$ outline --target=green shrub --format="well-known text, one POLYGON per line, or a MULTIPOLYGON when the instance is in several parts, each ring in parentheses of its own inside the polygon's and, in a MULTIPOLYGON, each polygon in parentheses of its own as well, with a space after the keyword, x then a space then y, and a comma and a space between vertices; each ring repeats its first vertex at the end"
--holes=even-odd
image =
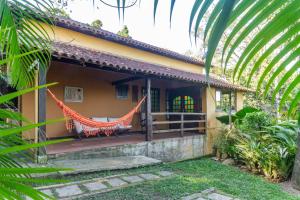
POLYGON ((271 116, 264 112, 251 112, 253 113, 249 113, 243 118, 242 123, 240 127, 242 131, 261 131, 265 128, 264 127, 270 126, 272 124, 272 120, 271 116))
POLYGON ((285 121, 277 124, 273 124, 272 119, 267 113, 259 111, 260 112, 248 112, 242 117, 240 119, 238 123, 234 123, 234 127, 231 129, 224 129, 217 139, 216 146, 222 152, 243 163, 252 171, 258 172, 271 179, 284 180, 288 178, 291 174, 294 163, 297 146, 296 142, 299 131, 299 126, 296 121, 285 121))

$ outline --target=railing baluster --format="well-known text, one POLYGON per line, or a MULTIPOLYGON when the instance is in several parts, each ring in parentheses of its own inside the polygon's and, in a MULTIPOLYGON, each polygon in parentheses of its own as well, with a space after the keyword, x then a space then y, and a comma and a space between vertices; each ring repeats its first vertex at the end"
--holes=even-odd
POLYGON ((206 134, 207 130, 207 117, 206 113, 181 113, 175 112, 177 113, 167 112, 162 112, 160 113, 151 113, 151 120, 153 120, 153 116, 166 115, 180 115, 180 120, 176 121, 152 121, 152 133, 159 133, 176 132, 180 132, 180 136, 183 137, 184 135, 184 131, 197 130, 200 132, 200 130, 204 130, 206 134), (172 129, 162 130, 163 129, 154 130, 154 125, 162 125, 164 124, 180 124, 180 128, 176 129, 172 129), (186 120, 185 122, 185 116, 187 116, 188 115, 196 115, 203 116, 203 119, 201 116, 200 120, 186 120), (185 128, 184 125, 186 123, 199 123, 199 126, 196 128, 185 128), (200 124, 201 122, 202 126, 200 128, 200 124))

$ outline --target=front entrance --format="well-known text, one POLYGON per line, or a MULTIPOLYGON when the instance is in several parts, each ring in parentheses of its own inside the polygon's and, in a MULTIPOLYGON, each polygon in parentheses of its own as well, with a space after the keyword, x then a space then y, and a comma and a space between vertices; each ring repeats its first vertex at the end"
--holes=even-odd
MULTIPOLYGON (((195 86, 191 87, 188 87, 172 89, 167 90, 167 106, 168 112, 175 112, 194 113, 198 113, 202 112, 202 108, 201 93, 200 87, 196 87, 195 86)), ((200 116, 194 115, 188 115, 187 117, 186 115, 184 120, 200 120, 200 116)), ((199 124, 197 123, 186 123, 183 128, 194 128, 199 126, 199 124)), ((173 115, 169 116, 169 121, 176 121, 180 120, 180 116, 178 115, 173 115)), ((180 124, 171 124, 169 128, 174 129, 180 128, 180 124)))

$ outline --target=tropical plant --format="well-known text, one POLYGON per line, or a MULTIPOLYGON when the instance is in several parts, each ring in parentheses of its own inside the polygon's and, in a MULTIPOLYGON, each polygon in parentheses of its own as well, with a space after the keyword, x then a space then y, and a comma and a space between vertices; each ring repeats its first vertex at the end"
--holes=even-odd
POLYGON ((262 173, 268 178, 275 180, 286 180, 291 174, 293 168, 297 146, 296 140, 299 132, 299 127, 296 121, 286 121, 272 125, 269 119, 265 119, 268 115, 262 112, 253 112, 251 113, 247 113, 243 119, 238 123, 233 123, 236 125, 232 129, 228 129, 227 132, 222 134, 222 142, 217 143, 217 145, 222 144, 221 146, 222 153, 226 154, 240 162, 244 163, 248 168, 248 169, 257 173, 262 173))
MULTIPOLYGON (((1 78, 17 89, 26 88, 32 84, 35 78, 36 70, 46 70, 50 57, 50 48, 51 42, 48 34, 43 26, 52 22, 46 17, 45 13, 51 13, 52 7, 49 0, 0 0, 0 66, 1 78)), ((66 140, 54 141, 48 141, 40 143, 32 143, 24 141, 20 136, 21 132, 29 130, 56 121, 43 122, 36 124, 32 124, 20 114, 11 110, 11 100, 23 94, 49 85, 29 89, 25 89, 5 95, 1 94, 0 101, 1 108, 0 111, 0 199, 23 199, 28 196, 32 199, 40 199, 51 198, 46 195, 32 188, 32 184, 57 181, 55 180, 40 178, 34 178, 31 174, 38 174, 61 171, 61 169, 33 167, 27 166, 29 156, 27 150, 34 148, 38 148, 46 145, 64 141, 66 140), (23 126, 18 123, 22 122, 23 126)))
POLYGON ((48 24, 52 22, 46 17, 45 13, 51 13, 52 7, 49 0, 1 0, 0 3, 0 50, 1 57, 0 66, 2 75, 6 75, 10 85, 17 88, 24 88, 33 85, 34 80, 35 70, 39 68, 44 70, 48 65, 50 58, 51 41, 48 33, 43 26, 43 24, 48 24))
MULTIPOLYGON (((38 148, 47 145, 69 140, 55 140, 36 143, 31 143, 24 140, 18 135, 23 132, 47 124, 55 122, 59 120, 54 120, 37 124, 33 124, 29 122, 19 113, 5 109, 0 109, 0 199, 18 199, 22 200, 26 196, 35 199, 52 199, 48 196, 39 191, 32 188, 32 184, 39 184, 55 182, 64 182, 58 180, 33 177, 32 175, 62 171, 68 169, 62 169, 43 167, 31 167, 26 163, 29 163, 31 159, 31 154, 27 151, 33 148, 38 148), (17 123, 14 123, 20 121, 28 124, 23 126, 22 126, 17 123)), ((0 105, 6 104, 11 100, 21 95, 40 88, 45 87, 43 86, 22 90, 2 96, 0 98, 0 105)))
MULTIPOLYGON (((278 0, 272 0, 268 1, 262 0, 195 0, 191 10, 186 11, 190 13, 189 26, 189 32, 196 42, 199 30, 203 30, 203 44, 207 44, 207 50, 204 57, 207 76, 209 74, 213 58, 217 48, 219 48, 219 44, 220 40, 224 39, 224 44, 221 58, 225 71, 234 54, 238 59, 232 62, 234 66, 233 75, 233 79, 240 79, 243 73, 248 69, 250 72, 246 81, 248 86, 259 70, 263 70, 259 77, 256 87, 259 92, 262 88, 265 97, 269 92, 274 103, 277 94, 281 92, 281 98, 278 106, 282 108, 287 100, 289 100, 288 113, 289 115, 299 108, 300 97, 299 55, 298 43, 299 38, 298 31, 300 27, 298 21, 300 17, 299 15, 300 3, 298 0, 290 0, 286 1, 278 0), (261 69, 261 65, 268 60, 267 66, 261 69), (247 43, 247 48, 239 48, 243 43, 247 43), (275 84, 275 89, 270 94, 270 87, 275 84), (294 96, 290 98, 289 96, 292 92, 296 92, 294 96), (202 20, 206 17, 208 20, 202 20), (206 21, 205 24, 201 22, 206 21)), ((116 0, 116 5, 112 7, 117 7, 119 16, 121 15, 125 16, 126 5, 130 0, 116 0)), ((172 18, 177 0, 170 0, 170 23, 172 23, 172 18)), ((153 10, 154 22, 156 19, 156 14, 160 0, 153 0, 153 10)), ((96 0, 91 0, 94 4, 96 0)), ((137 2, 136 0, 130 7, 137 2)), ((105 1, 100 2, 105 3, 105 1)))
POLYGON ((240 127, 242 131, 246 132, 247 131, 260 131, 269 126, 272 124, 272 120, 270 115, 265 112, 253 112, 245 115, 245 116, 243 119, 240 127))
MULTIPOLYGON (((253 107, 247 106, 243 108, 237 112, 231 115, 231 122, 237 124, 241 123, 241 122, 245 117, 248 113, 260 112, 259 111, 259 110, 253 107)), ((229 115, 225 115, 217 117, 216 117, 220 122, 224 124, 229 125, 229 115)))

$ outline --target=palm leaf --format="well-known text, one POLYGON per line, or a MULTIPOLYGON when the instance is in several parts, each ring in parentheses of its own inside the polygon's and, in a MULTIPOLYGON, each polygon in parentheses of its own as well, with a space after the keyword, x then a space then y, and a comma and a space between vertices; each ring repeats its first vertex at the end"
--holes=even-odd
POLYGON ((42 10, 46 12, 51 10, 52 8, 49 0, 2 0, 0 4, 0 21, 1 25, 0 32, 0 48, 1 54, 6 56, 5 63, 2 62, 1 65, 5 64, 7 67, 9 75, 9 79, 12 86, 19 88, 27 87, 33 83, 34 77, 34 72, 35 63, 40 63, 39 67, 44 68, 48 65, 50 58, 50 38, 47 32, 42 25, 42 23, 49 24, 49 20, 40 11, 42 10), (24 56, 19 57, 20 55, 24 56))

